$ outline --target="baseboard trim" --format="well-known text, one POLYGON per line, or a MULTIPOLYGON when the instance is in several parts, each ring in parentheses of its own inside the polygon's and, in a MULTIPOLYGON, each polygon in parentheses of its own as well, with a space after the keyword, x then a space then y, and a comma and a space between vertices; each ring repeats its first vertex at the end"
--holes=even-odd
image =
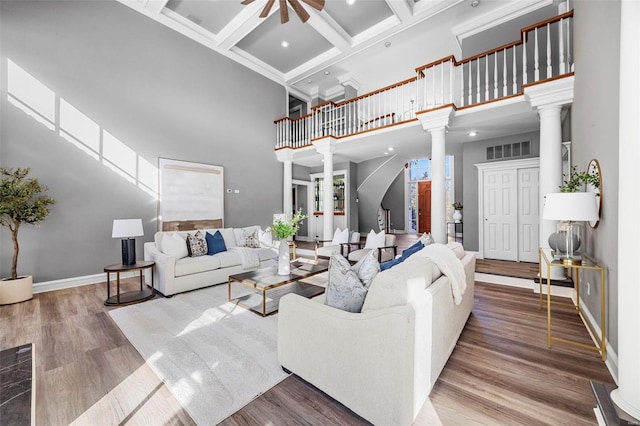
MULTIPOLYGON (((616 384, 618 384, 618 358, 607 338, 606 343, 606 359, 605 364, 609 370, 616 384)), ((585 318, 590 324, 597 334, 597 339, 602 339, 599 325, 585 303, 580 299, 580 308, 585 318)), ((593 341, 597 346, 597 340, 592 336, 591 335, 593 341)), ((587 327, 587 331, 591 334, 589 327, 587 327)), ((575 304, 575 295, 573 298, 575 304)))
MULTIPOLYGON (((93 284, 106 282, 107 278, 106 273, 100 273, 98 274, 68 278, 56 280, 41 282, 33 284, 33 294, 40 293, 93 284)), ((134 272, 120 273, 121 279, 136 276, 138 275, 134 272)))

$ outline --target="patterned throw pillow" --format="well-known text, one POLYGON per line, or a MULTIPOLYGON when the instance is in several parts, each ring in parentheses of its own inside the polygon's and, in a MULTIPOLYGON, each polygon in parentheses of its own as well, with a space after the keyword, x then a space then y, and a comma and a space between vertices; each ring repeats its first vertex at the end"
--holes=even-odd
POLYGON ((241 239, 243 247, 254 248, 260 248, 260 243, 258 229, 248 229, 244 228, 246 229, 242 229, 242 235, 241 239))
POLYGON ((360 313, 368 290, 361 282, 356 272, 352 270, 350 264, 343 256, 335 254, 330 257, 329 274, 325 298, 325 305, 349 312, 360 313))
POLYGON ((375 276, 380 272, 381 268, 381 264, 377 260, 374 249, 366 255, 359 261, 350 268, 355 271, 365 288, 369 288, 375 276))
POLYGON ((206 255, 208 250, 206 239, 200 231, 197 231, 195 235, 187 234, 187 246, 190 257, 196 257, 206 255))

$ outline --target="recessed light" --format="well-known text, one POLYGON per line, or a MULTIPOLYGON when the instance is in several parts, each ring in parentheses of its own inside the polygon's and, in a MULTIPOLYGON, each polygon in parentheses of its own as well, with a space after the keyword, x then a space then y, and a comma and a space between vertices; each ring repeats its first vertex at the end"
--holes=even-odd
POLYGON ((347 5, 351 5, 355 4, 356 0, 346 0, 347 5))
POLYGON ((470 131, 468 134, 468 136, 473 137, 477 136, 478 133, 475 131, 470 131))
POLYGON ((384 154, 385 155, 389 155, 389 153, 385 151, 384 154))
POLYGON ((324 71, 324 75, 330 75, 330 71, 324 71))
POLYGON ((470 6, 475 8, 476 7, 480 4, 480 0, 473 0, 470 4, 470 6))
POLYGON ((306 83, 310 84, 314 81, 310 79, 306 81, 308 82, 306 83))
POLYGON ((390 41, 386 41, 384 44, 385 47, 388 48, 390 47, 392 43, 390 41))
POLYGON ((289 47, 289 42, 285 40, 286 41, 282 41, 281 43, 281 46, 285 48, 289 47))
POLYGON ((394 147, 390 147, 389 146, 388 151, 393 151, 394 149, 394 147))

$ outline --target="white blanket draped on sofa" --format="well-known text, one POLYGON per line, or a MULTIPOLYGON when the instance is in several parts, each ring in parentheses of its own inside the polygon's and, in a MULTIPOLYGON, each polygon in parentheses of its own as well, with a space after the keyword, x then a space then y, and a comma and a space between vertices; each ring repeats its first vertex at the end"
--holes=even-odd
POLYGON ((229 247, 228 251, 236 252, 240 254, 241 258, 242 266, 245 269, 250 269, 258 267, 260 264, 260 259, 258 253, 254 250, 250 248, 242 247, 229 247))
POLYGON ((439 268, 443 275, 448 276, 455 304, 458 305, 462 302, 462 297, 466 289, 466 274, 462 263, 451 249, 445 245, 439 244, 431 244, 426 246, 416 254, 428 258, 439 268))

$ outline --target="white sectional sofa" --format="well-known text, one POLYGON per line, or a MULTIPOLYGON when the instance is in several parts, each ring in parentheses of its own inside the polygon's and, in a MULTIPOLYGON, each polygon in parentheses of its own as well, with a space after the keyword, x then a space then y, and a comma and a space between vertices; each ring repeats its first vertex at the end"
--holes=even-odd
MULTIPOLYGON (((175 255, 167 250, 163 252, 163 238, 179 236, 186 243, 187 233, 194 234, 198 231, 165 231, 155 233, 154 242, 148 242, 144 244, 144 259, 155 262, 154 273, 154 283, 156 290, 166 296, 226 282, 229 275, 240 273, 263 267, 276 265, 279 241, 272 239, 270 234, 262 231, 258 225, 254 227, 214 229, 206 229, 200 230, 204 235, 206 231, 212 234, 219 230, 223 237, 227 250, 213 255, 194 257, 175 255), (242 234, 242 230, 252 231, 257 230, 261 235, 259 248, 239 248, 238 243, 242 234), (248 250, 253 252, 253 256, 243 255, 242 250, 248 250), (247 257, 254 261, 248 266, 247 257)), ((146 271, 145 278, 146 285, 151 285, 151 276, 150 271, 146 271)))
POLYGON ((466 288, 460 304, 455 304, 450 281, 431 260, 416 253, 402 263, 378 274, 372 282, 361 313, 352 313, 326 306, 323 297, 309 299, 293 294, 284 296, 280 302, 278 318, 278 357, 282 367, 312 384, 372 423, 378 425, 410 425, 416 417, 453 350, 471 312, 474 296, 475 253, 468 253, 460 246, 451 245, 464 267, 466 288))

